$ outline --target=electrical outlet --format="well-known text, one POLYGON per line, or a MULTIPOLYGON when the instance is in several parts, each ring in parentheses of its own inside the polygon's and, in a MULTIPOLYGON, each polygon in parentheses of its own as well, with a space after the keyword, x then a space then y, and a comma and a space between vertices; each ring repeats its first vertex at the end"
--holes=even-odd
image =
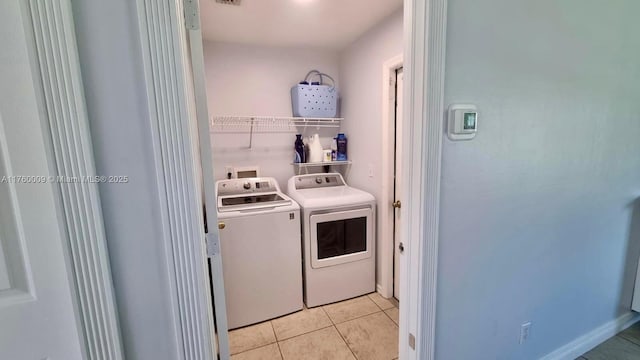
POLYGON ((532 323, 530 322, 526 322, 521 325, 520 333, 519 344, 522 344, 527 341, 530 335, 532 323))

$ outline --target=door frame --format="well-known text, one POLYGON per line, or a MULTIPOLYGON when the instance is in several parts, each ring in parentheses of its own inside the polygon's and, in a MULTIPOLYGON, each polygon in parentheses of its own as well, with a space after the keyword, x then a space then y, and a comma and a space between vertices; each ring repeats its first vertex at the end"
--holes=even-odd
MULTIPOLYGON (((404 0, 404 56, 405 94, 403 138, 403 183, 401 236, 405 240, 405 250, 401 257, 401 296, 403 302, 400 308, 400 359, 433 359, 435 355, 435 339, 438 233, 440 206, 440 179, 444 110, 444 80, 447 0, 404 0)), ((190 74, 186 74, 184 35, 185 26, 199 32, 198 0, 137 0, 138 6, 137 17, 140 23, 141 43, 146 65, 145 78, 150 96, 150 109, 161 125, 155 128, 155 134, 158 138, 156 152, 159 159, 168 151, 183 151, 181 159, 165 159, 164 165, 170 173, 163 176, 167 180, 184 176, 170 169, 180 169, 180 162, 193 162, 197 155, 192 151, 193 139, 181 132, 186 127, 185 120, 195 121, 187 110, 194 100, 190 98, 186 89, 190 74), (168 95, 182 116, 167 114, 159 96, 163 94, 168 95), (172 139, 170 143, 160 139, 172 139)), ((205 271, 174 265, 172 277, 181 285, 173 287, 176 297, 182 300, 176 304, 176 310, 182 320, 177 322, 180 343, 194 337, 198 342, 188 345, 214 349, 211 312, 202 308, 204 302, 208 300, 206 293, 194 288, 202 282, 193 280, 205 276, 205 271), (200 314, 193 309, 201 309, 206 315, 200 314)), ((178 203, 166 201, 168 223, 192 226, 199 215, 194 213, 180 214, 185 206, 191 208, 186 197, 178 203)), ((197 170, 192 168, 186 182, 179 184, 168 181, 164 184, 168 192, 178 194, 185 190, 198 194, 197 170)), ((207 257, 206 248, 201 244, 190 249, 189 259, 197 263, 207 257)), ((168 248, 181 251, 186 245, 178 238, 166 239, 168 248)), ((194 359, 201 357, 185 351, 185 358, 194 359)), ((202 205, 202 197, 195 200, 202 205)), ((220 343, 221 350, 227 345, 220 343)))
MULTIPOLYGON (((176 333, 177 359, 213 359, 216 355, 215 329, 208 270, 203 208, 205 204, 198 146, 197 107, 193 86, 195 79, 191 72, 187 29, 199 28, 197 0, 136 0, 136 13, 144 71, 144 80, 153 137, 153 156, 156 164, 162 222, 165 236, 159 240, 163 245, 167 254, 165 259, 169 273, 172 315, 176 333)), ((218 339, 224 359, 228 347, 225 331, 218 339)), ((221 266, 218 253, 212 257, 213 261, 221 266)), ((209 226, 209 230, 217 231, 217 227, 209 226)), ((215 223, 208 218, 210 225, 215 223)), ((220 305, 215 297, 216 306, 220 305)))
POLYGON ((440 187, 444 117, 444 83, 448 0, 405 0, 404 15, 404 95, 403 150, 403 187, 401 215, 402 219, 401 238, 406 240, 405 250, 401 257, 400 291, 402 302, 400 309, 400 342, 410 346, 400 346, 400 359, 435 359, 435 338, 440 200, 440 187))
POLYGON ((41 116, 46 133, 45 141, 51 166, 48 181, 53 183, 56 194, 58 220, 63 230, 66 266, 73 292, 74 312, 78 326, 84 358, 117 360, 124 358, 116 303, 113 286, 98 184, 104 181, 96 172, 76 39, 71 0, 44 1, 40 0, 29 0, 21 3, 25 31, 30 42, 28 49, 41 116))
POLYGON ((389 298, 393 296, 394 276, 394 231, 393 224, 395 212, 391 207, 394 196, 394 183, 395 141, 394 123, 395 119, 395 94, 391 87, 395 87, 395 71, 403 66, 403 54, 399 54, 384 62, 382 68, 382 135, 381 144, 383 157, 381 166, 382 176, 382 195, 379 204, 379 223, 381 236, 379 240, 385 241, 382 248, 390 251, 383 251, 380 257, 381 261, 381 277, 377 291, 384 297, 389 298))

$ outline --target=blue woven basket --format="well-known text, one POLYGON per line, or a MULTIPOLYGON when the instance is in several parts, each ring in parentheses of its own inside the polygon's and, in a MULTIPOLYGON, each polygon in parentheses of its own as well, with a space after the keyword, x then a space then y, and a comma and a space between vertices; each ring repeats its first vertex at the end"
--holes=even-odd
POLYGON ((333 118, 338 116, 338 90, 333 85, 329 86, 322 83, 324 77, 330 78, 333 83, 333 79, 329 76, 313 69, 307 76, 303 82, 292 87, 291 92, 292 108, 293 116, 298 117, 333 118), (307 81, 310 75, 319 75, 321 82, 309 84, 307 81))

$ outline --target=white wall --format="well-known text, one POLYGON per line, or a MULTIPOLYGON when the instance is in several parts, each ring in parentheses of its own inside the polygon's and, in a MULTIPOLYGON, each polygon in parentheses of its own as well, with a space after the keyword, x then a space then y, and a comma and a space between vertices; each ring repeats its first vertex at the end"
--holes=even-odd
POLYGON ((632 1, 579 1, 449 0, 446 72, 446 103, 474 103, 479 107, 479 131, 474 141, 452 142, 444 138, 436 338, 436 359, 536 359, 629 311, 640 242, 638 200, 640 193, 640 41, 637 26, 640 3, 632 1), (520 325, 528 320, 533 323, 529 342, 518 345, 520 325))
MULTIPOLYGON (((382 130, 382 66, 386 61, 403 53, 403 26, 402 11, 401 9, 367 32, 341 52, 340 69, 342 108, 342 113, 345 119, 342 127, 348 139, 348 156, 353 162, 347 180, 350 185, 372 193, 379 201, 383 191, 381 170, 383 153, 381 148, 382 130), (368 175, 371 168, 372 176, 368 175)), ((380 219, 378 215, 377 238, 377 264, 380 264, 380 258, 384 251, 391 251, 393 247, 381 247, 391 239, 382 239, 380 232, 380 219)), ((381 267, 377 266, 376 279, 380 280, 381 267)), ((378 202, 378 209, 382 205, 378 202)))
MULTIPOLYGON (((210 115, 229 115, 292 116, 290 93, 290 88, 302 80, 309 70, 316 69, 331 75, 338 83, 338 54, 332 50, 313 48, 299 48, 273 47, 205 42, 204 49, 208 104, 210 115)), ((277 179, 282 189, 285 190, 287 181, 294 173, 293 165, 295 132, 272 132, 254 134, 252 151, 248 149, 249 141, 249 133, 214 133, 211 138, 213 150, 214 173, 217 179, 225 178, 224 166, 228 165, 239 166, 260 165, 263 176, 271 176, 277 179)), ((331 138, 336 136, 337 130, 306 128, 305 137, 318 132, 322 137, 324 148, 331 148, 331 138)))
POLYGON ((136 359, 174 360, 180 358, 176 326, 171 311, 175 296, 172 292, 164 249, 160 238, 164 235, 160 215, 156 170, 152 154, 152 135, 145 88, 143 63, 136 19, 136 2, 127 0, 73 0, 72 4, 86 99, 95 156, 97 173, 103 175, 126 175, 131 180, 125 184, 100 184, 101 200, 125 358, 136 359))

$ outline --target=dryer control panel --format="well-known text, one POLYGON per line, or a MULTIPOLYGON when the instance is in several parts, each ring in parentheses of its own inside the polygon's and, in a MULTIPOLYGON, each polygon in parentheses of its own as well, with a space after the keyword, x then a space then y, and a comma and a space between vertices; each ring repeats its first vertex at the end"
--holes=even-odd
POLYGON ((326 174, 318 174, 300 175, 295 177, 295 189, 301 189, 320 188, 338 186, 345 186, 344 180, 341 174, 337 173, 330 173, 326 174))

